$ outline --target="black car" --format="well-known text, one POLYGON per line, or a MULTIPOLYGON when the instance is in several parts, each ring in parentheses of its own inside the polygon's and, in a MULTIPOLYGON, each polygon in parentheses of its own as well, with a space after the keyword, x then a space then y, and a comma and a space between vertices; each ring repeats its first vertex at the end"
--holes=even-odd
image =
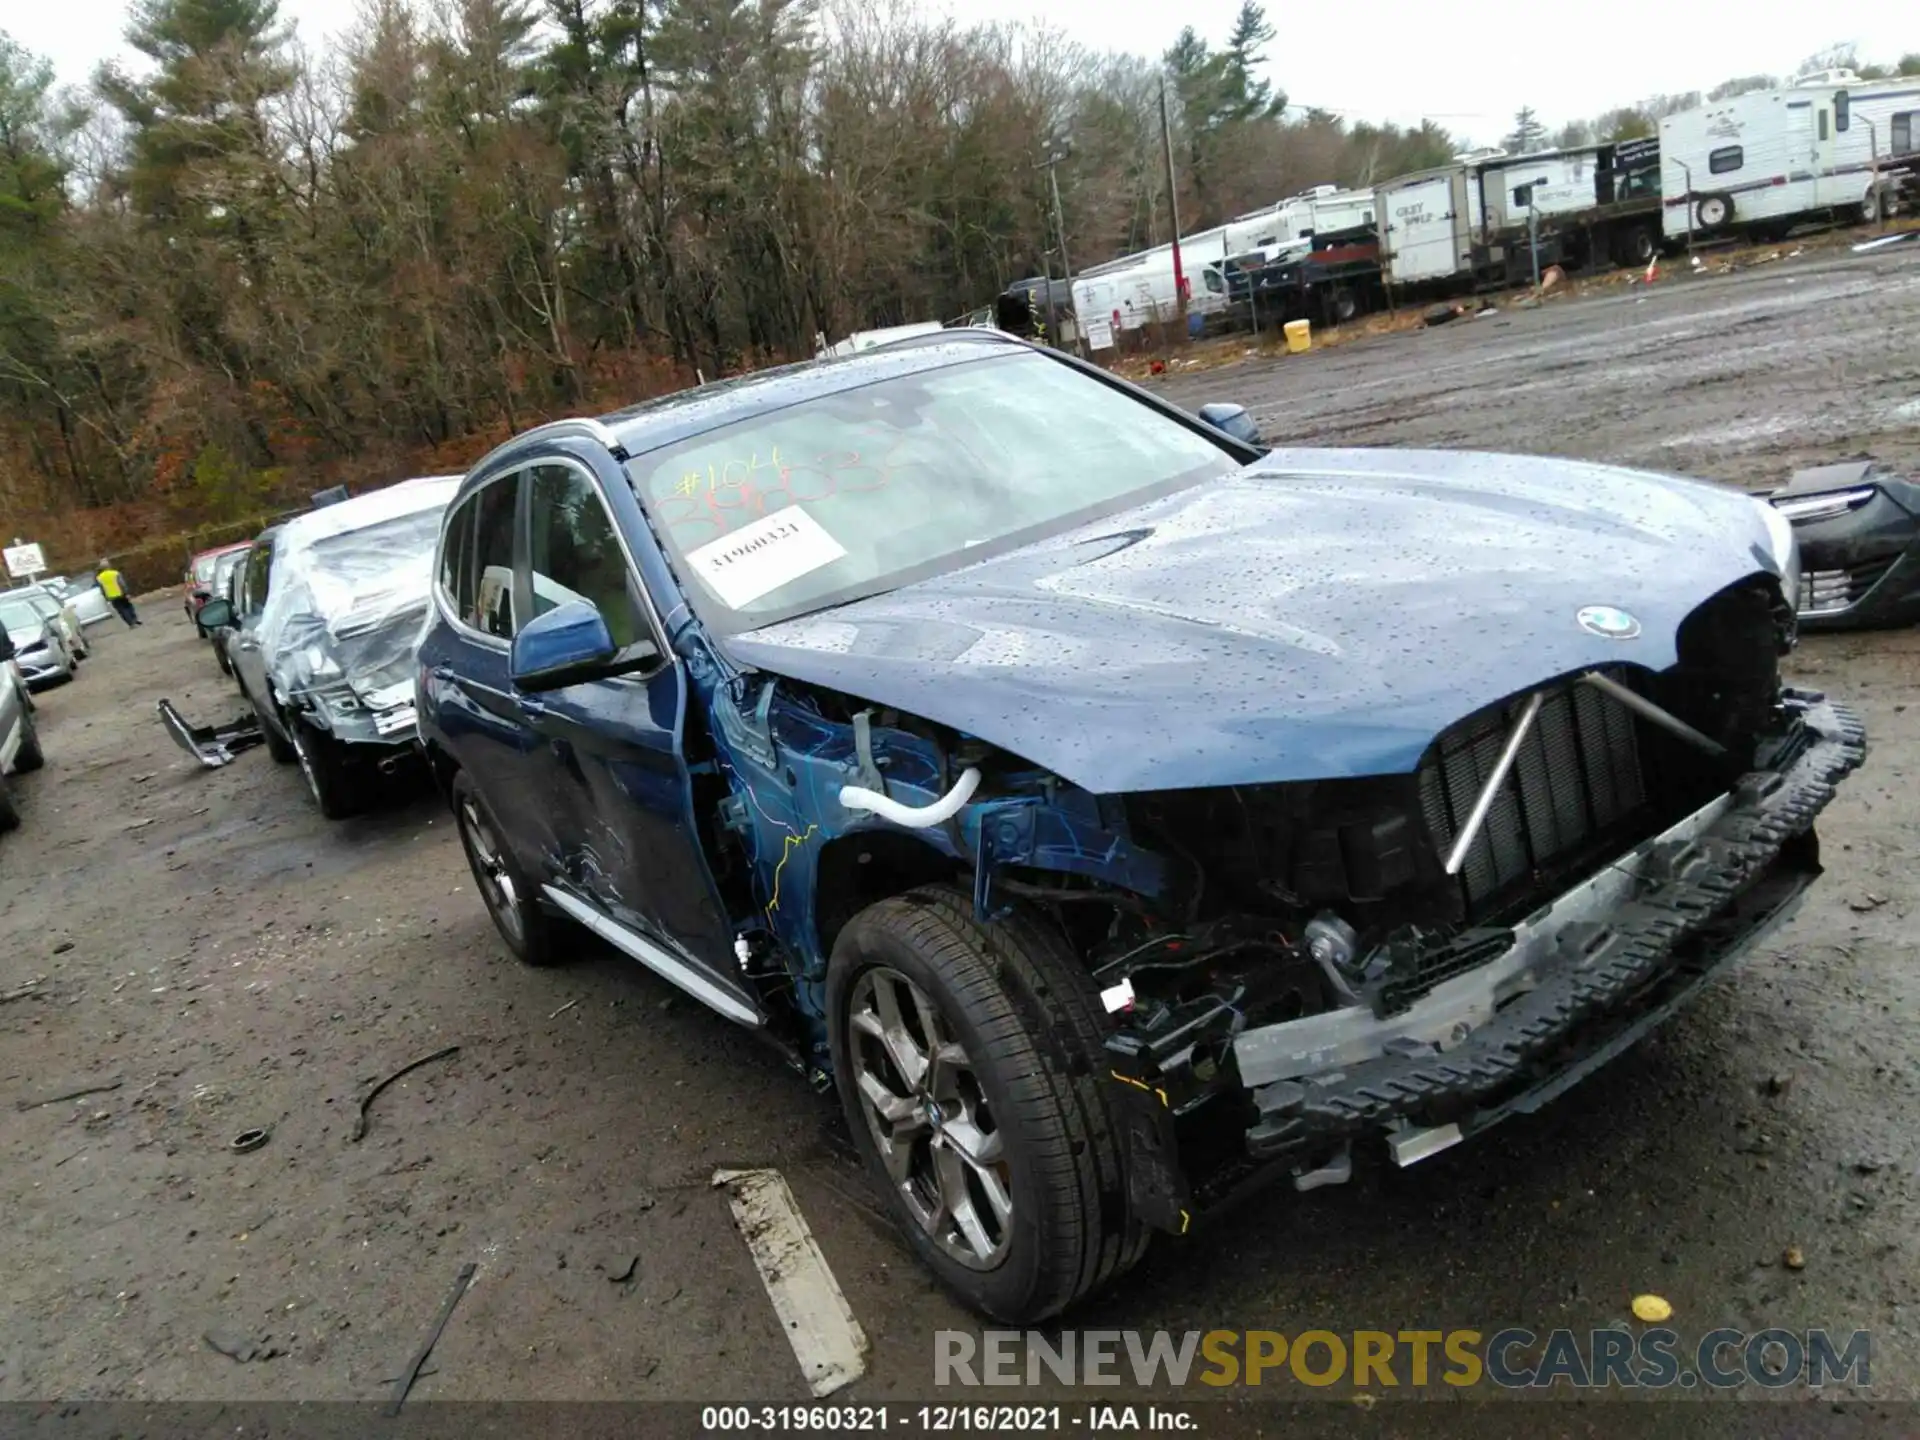
POLYGON ((1869 459, 1800 471, 1769 499, 1793 526, 1801 547, 1802 572, 1796 607, 1801 627, 1811 631, 1898 626, 1920 619, 1920 484, 1912 477, 1869 459))

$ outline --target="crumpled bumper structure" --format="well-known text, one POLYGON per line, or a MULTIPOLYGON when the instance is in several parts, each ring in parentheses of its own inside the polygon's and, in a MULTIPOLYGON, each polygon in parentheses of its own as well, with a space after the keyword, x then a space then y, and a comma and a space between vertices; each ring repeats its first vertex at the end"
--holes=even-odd
POLYGON ((1673 1011, 1717 971, 1785 919, 1820 869, 1812 824, 1843 778, 1865 758, 1865 728, 1851 712, 1819 695, 1788 691, 1803 720, 1795 753, 1777 768, 1748 775, 1728 793, 1600 870, 1518 925, 1507 953, 1438 986, 1400 1014, 1381 1016, 1361 1006, 1244 1031, 1234 1041, 1234 1058, 1256 1114, 1245 1138, 1249 1154, 1262 1159, 1297 1157, 1296 1176, 1345 1177, 1319 1163, 1357 1137, 1378 1133, 1401 1165, 1411 1163, 1516 1113, 1536 1109, 1625 1049, 1673 1011))

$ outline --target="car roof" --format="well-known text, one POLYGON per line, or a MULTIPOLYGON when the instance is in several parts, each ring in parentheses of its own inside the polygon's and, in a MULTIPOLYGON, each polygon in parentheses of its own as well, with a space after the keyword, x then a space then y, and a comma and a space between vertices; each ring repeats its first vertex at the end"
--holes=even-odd
POLYGON ((192 556, 192 561, 197 563, 201 559, 218 556, 233 551, 246 548, 252 543, 249 539, 228 543, 195 552, 192 556))
POLYGON ((458 489, 462 476, 426 477, 389 486, 293 517, 277 527, 291 544, 306 545, 371 526, 406 515, 443 509, 458 489))
POLYGON ((1016 353, 1034 348, 1000 331, 980 327, 958 328, 922 338, 908 338, 847 355, 820 358, 754 372, 658 397, 605 415, 600 420, 629 455, 636 455, 728 424, 786 408, 797 403, 899 376, 937 369, 999 353, 1016 353))

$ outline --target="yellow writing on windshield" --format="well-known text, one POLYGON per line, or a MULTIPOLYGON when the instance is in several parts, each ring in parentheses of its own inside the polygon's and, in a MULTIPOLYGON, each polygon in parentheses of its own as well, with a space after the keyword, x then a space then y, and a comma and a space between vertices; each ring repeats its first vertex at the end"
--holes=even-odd
POLYGON ((673 487, 673 494, 683 497, 691 497, 704 492, 709 493, 724 488, 744 487, 752 483, 756 473, 766 469, 782 470, 778 447, 773 446, 768 459, 763 460, 757 449, 745 458, 735 457, 719 463, 711 462, 703 469, 689 469, 683 473, 673 487))

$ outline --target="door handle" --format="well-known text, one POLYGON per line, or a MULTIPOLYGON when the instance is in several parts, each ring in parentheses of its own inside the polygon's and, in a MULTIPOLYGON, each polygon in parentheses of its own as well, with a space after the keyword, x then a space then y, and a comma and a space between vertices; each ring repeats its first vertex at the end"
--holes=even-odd
POLYGON ((523 715, 530 719, 538 720, 546 718, 552 713, 550 707, 543 702, 522 697, 518 702, 519 707, 523 715))
POLYGON ((432 678, 443 683, 452 682, 455 678, 455 673, 453 667, 447 664, 440 664, 432 667, 431 672, 432 678))

